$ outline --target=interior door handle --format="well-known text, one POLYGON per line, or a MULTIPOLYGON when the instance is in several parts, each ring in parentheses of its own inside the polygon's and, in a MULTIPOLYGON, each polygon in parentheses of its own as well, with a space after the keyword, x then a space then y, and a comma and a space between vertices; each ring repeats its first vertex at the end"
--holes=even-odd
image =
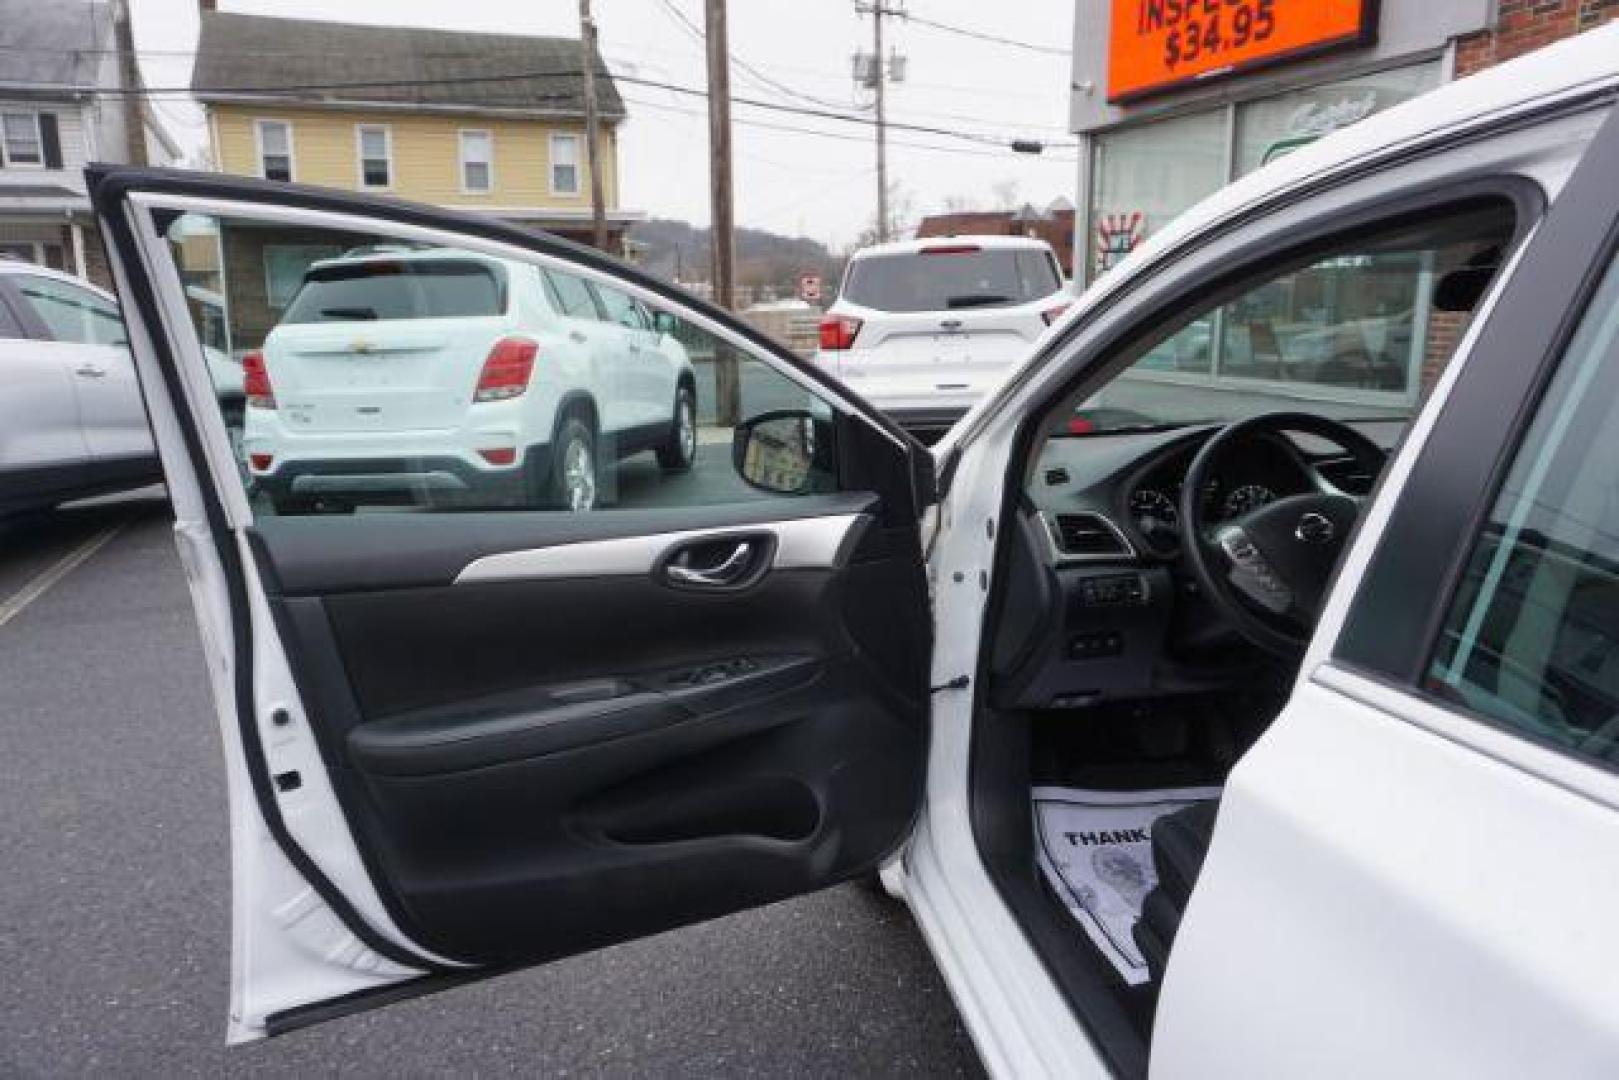
POLYGON ((729 555, 717 564, 708 567, 694 568, 680 561, 671 562, 665 570, 670 580, 678 584, 697 587, 724 588, 738 583, 748 574, 754 561, 755 547, 753 540, 739 541, 729 555))

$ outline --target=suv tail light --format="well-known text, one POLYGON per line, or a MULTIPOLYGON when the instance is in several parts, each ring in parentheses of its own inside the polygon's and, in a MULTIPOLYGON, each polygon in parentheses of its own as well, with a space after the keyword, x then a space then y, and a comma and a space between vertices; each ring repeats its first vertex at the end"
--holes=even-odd
POLYGON ((1051 325, 1069 309, 1071 302, 1064 302, 1044 310, 1041 314, 1042 319, 1047 326, 1051 325))
POLYGON ((241 364, 243 372, 243 388, 248 406, 261 409, 273 409, 277 407, 263 352, 258 349, 247 353, 243 356, 241 364))
POLYGON ((839 351, 851 348, 862 326, 861 319, 844 316, 829 316, 822 319, 819 325, 819 345, 822 350, 839 351))
POLYGON ((483 365, 474 395, 474 402, 486 402, 510 399, 521 395, 526 391, 538 350, 536 342, 519 338, 505 338, 495 343, 483 365))

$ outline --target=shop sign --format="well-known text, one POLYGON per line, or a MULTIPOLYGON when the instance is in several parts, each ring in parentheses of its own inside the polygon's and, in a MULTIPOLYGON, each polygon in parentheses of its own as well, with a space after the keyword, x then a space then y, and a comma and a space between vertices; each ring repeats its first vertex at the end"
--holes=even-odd
POLYGON ((1141 243, 1145 232, 1145 216, 1139 211, 1103 214, 1099 217, 1096 228, 1094 265, 1096 275, 1101 275, 1122 261, 1141 243))
POLYGON ((1366 45, 1375 41, 1377 0, 1111 0, 1108 72, 1108 101, 1120 103, 1204 80, 1221 77, 1350 45, 1366 45))
POLYGON ((1300 106, 1289 119, 1287 134, 1269 145, 1262 155, 1261 164, 1267 164, 1304 146, 1327 134, 1365 118, 1377 110, 1377 98, 1375 93, 1369 91, 1363 94, 1349 96, 1330 102, 1313 102, 1300 106))

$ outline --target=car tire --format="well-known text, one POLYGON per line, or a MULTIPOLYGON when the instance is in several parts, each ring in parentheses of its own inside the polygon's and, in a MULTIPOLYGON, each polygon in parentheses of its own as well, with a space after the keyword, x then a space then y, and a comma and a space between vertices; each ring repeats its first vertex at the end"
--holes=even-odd
POLYGON ((661 468, 667 472, 688 472, 694 464, 697 452, 696 410, 695 395, 690 386, 681 384, 676 393, 671 421, 670 435, 667 441, 656 449, 656 457, 661 468))
POLYGON ((553 442, 547 503, 552 507, 574 511, 587 511, 596 508, 600 495, 600 465, 597 455, 597 442, 591 428, 577 415, 570 415, 564 419, 553 442))

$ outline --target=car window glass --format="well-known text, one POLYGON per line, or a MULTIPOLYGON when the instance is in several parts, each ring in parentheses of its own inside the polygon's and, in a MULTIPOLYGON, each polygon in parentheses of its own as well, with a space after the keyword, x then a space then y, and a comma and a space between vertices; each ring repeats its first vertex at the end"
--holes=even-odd
POLYGON ((430 252, 406 257, 385 256, 317 263, 308 272, 281 320, 283 324, 336 321, 342 322, 492 316, 499 315, 505 309, 507 270, 498 263, 487 259, 438 256, 430 252))
POLYGON ((1595 295, 1519 448, 1476 542, 1460 589, 1449 610, 1426 683, 1429 691, 1506 727, 1607 762, 1619 761, 1619 491, 1614 482, 1614 462, 1619 459, 1619 267, 1616 263, 1595 295))
POLYGON ((591 288, 581 277, 561 272, 547 269, 542 272, 552 301, 561 313, 574 318, 599 320, 602 316, 591 288))
POLYGON ((941 311, 1017 305, 1041 299, 1061 289, 1061 280, 1054 273, 1043 251, 981 246, 974 243, 945 239, 916 251, 870 255, 850 261, 841 293, 844 300, 885 312, 941 311))
POLYGON ((0 292, 0 339, 20 339, 26 336, 18 320, 12 313, 4 295, 0 292))
POLYGON ((651 316, 639 297, 517 253, 505 258, 453 246, 430 247, 396 237, 272 221, 187 215, 167 221, 168 249, 199 339, 229 343, 229 354, 209 357, 233 446, 239 451, 240 477, 255 515, 411 514, 481 510, 551 511, 674 508, 753 501, 838 490, 834 416, 830 404, 747 349, 739 349, 666 306, 657 338, 613 333, 603 324, 599 304, 627 326, 650 327, 651 316), (272 301, 266 249, 293 247, 326 252, 301 269, 284 309, 272 301), (590 322, 558 321, 554 312, 574 313, 590 322))
POLYGON ((1514 233, 1515 215, 1511 204, 1502 199, 1430 213, 1419 223, 1364 230, 1330 249, 1278 255, 1248 283, 1231 288, 1223 301, 1190 311, 1164 326, 1159 319, 1132 364, 1086 405, 1090 415, 1087 434, 1132 427, 1231 422, 1261 413, 1301 408, 1340 419, 1401 421, 1410 415, 1458 344, 1472 309, 1492 278, 1514 233))
POLYGON ((620 291, 597 285, 596 291, 608 320, 626 328, 635 329, 647 329, 647 324, 643 310, 633 299, 620 291))
POLYGON ((18 275, 15 280, 21 298, 45 324, 55 341, 101 345, 125 345, 128 340, 116 305, 84 289, 60 281, 28 275, 18 275))

